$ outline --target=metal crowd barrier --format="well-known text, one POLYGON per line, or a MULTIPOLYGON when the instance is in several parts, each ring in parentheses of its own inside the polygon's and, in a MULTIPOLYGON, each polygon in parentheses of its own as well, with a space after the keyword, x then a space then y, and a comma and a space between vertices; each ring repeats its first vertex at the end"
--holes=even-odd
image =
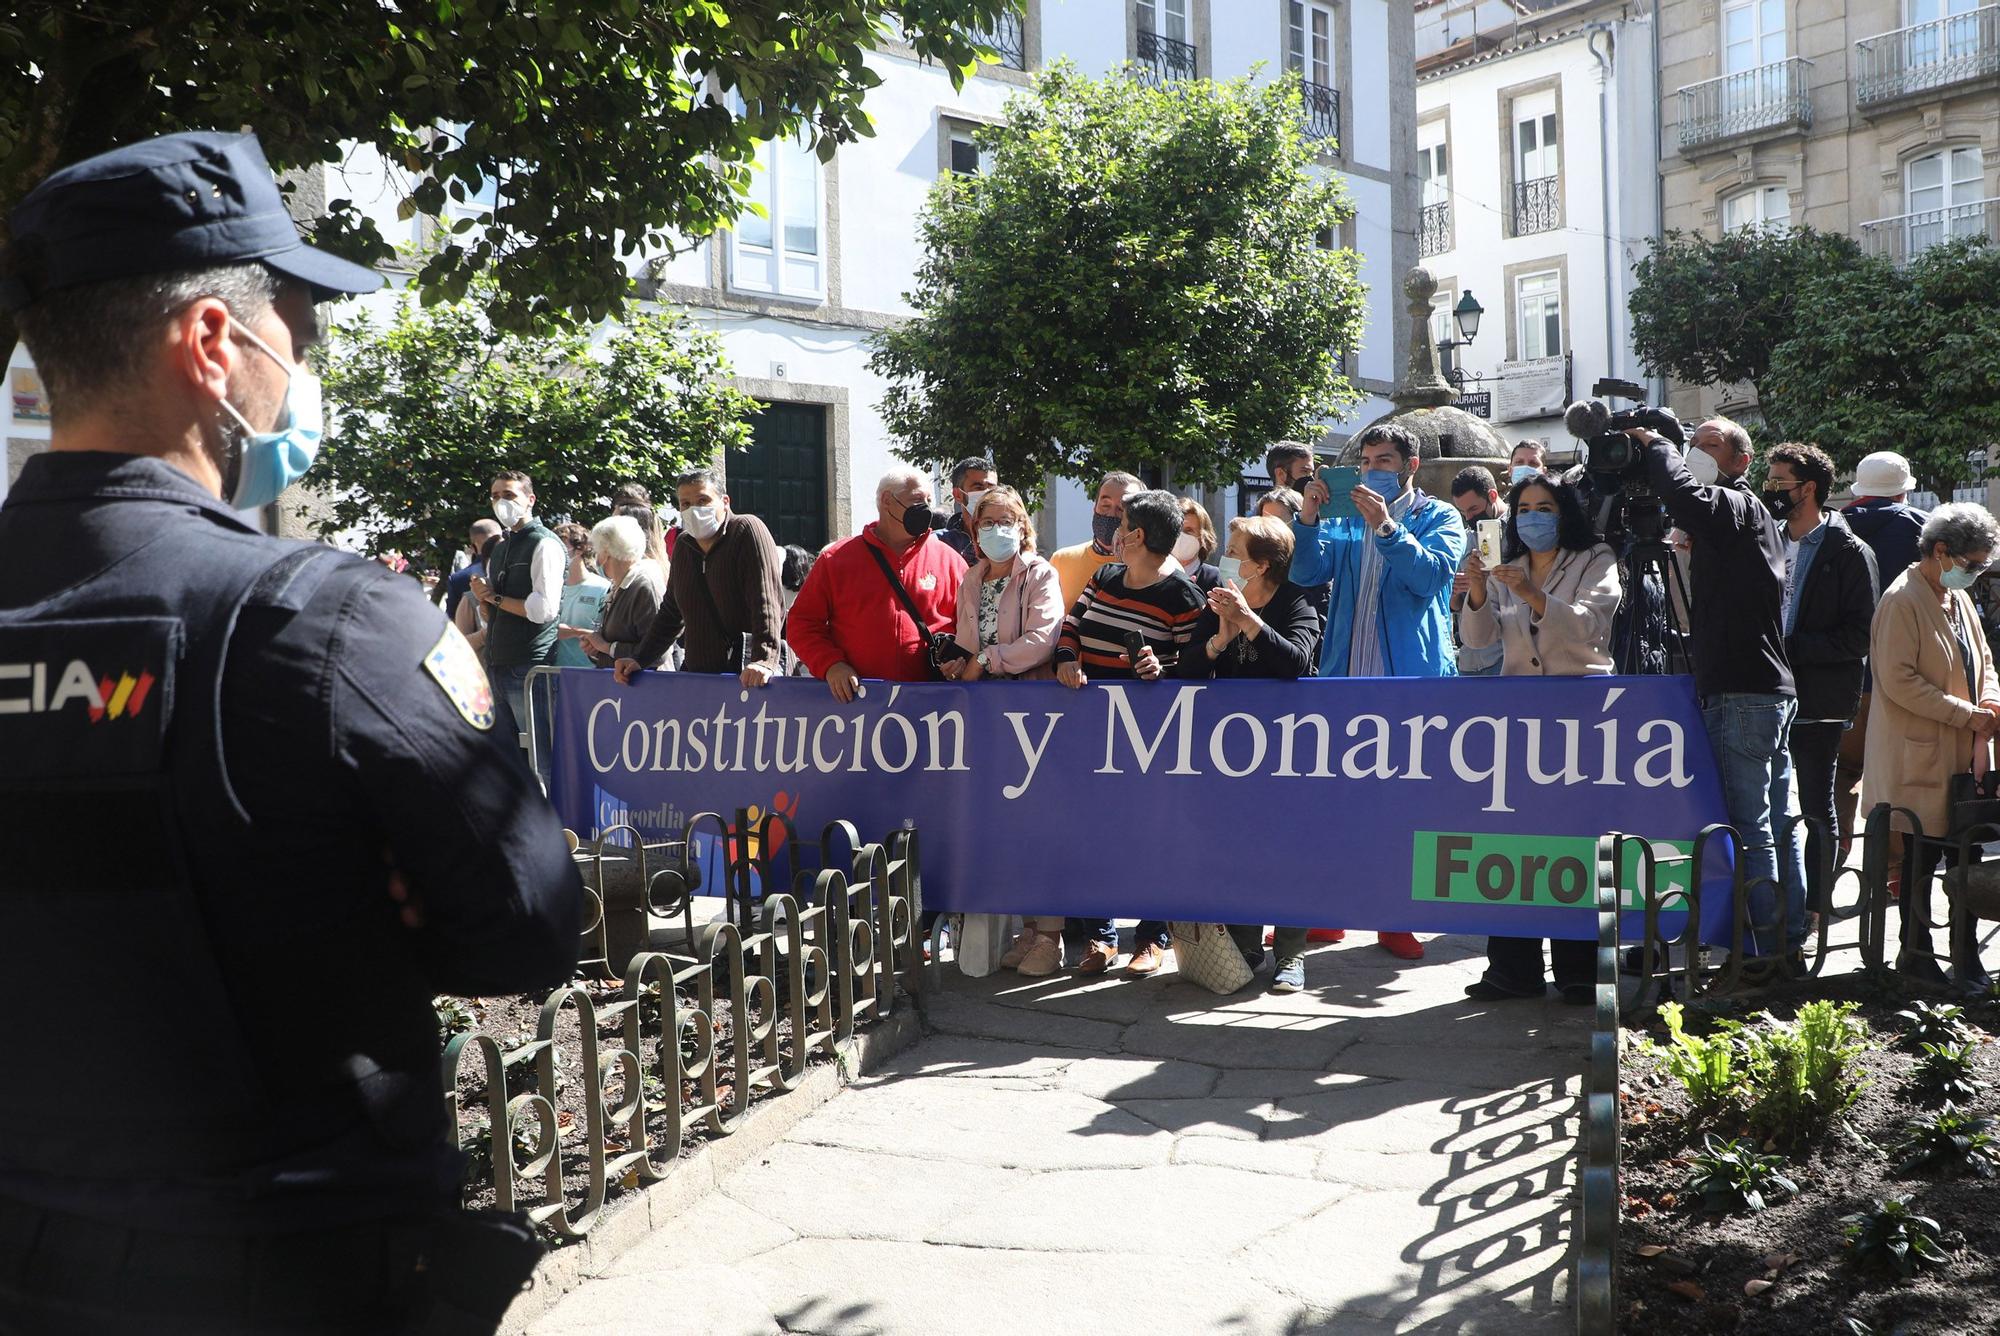
POLYGON ((787 890, 748 895, 755 839, 768 851, 774 816, 731 827, 709 812, 689 824, 713 823, 727 853, 732 887, 740 880, 745 893, 719 923, 694 925, 688 903, 700 881, 691 839, 647 846, 629 826, 606 830, 580 858, 595 913, 584 933, 584 955, 609 977, 608 926, 614 915, 672 909, 686 930, 679 948, 653 949, 648 933, 619 974, 617 1000, 602 1005, 580 982, 557 988, 542 1005, 534 1038, 510 1048, 477 1031, 452 1036, 442 1056, 442 1097, 459 1148, 474 1154, 472 1189, 489 1184, 497 1208, 521 1210, 558 1237, 581 1237, 599 1218, 613 1184, 639 1187, 671 1174, 692 1130, 719 1137, 734 1132, 754 1095, 792 1090, 813 1059, 896 1008, 898 979, 916 980, 922 963, 915 929, 921 896, 916 833, 900 829, 880 843, 865 843, 846 821, 829 824, 819 843, 820 867, 796 869, 787 890), (636 860, 643 899, 619 906, 605 884, 606 852, 636 860), (648 849, 663 851, 666 866, 647 876, 648 849), (484 1108, 483 1128, 460 1117, 472 1103, 484 1108), (476 1079, 460 1090, 470 1054, 476 1079), (574 1011, 574 1034, 560 1023, 574 1011), (630 844, 606 843, 623 831, 630 844))
POLYGON ((1621 1037, 1618 957, 1623 846, 1628 837, 1607 834, 1598 844, 1598 944, 1596 956, 1595 1014, 1587 1072, 1575 1290, 1579 1336, 1608 1336, 1617 1330, 1616 1258, 1621 1193, 1619 1183, 1619 1094, 1621 1037))

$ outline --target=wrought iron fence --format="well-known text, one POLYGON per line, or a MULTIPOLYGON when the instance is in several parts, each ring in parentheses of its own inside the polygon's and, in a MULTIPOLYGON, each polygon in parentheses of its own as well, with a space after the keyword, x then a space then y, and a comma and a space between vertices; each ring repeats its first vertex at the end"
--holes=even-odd
POLYGON ((1988 198, 1940 209, 1922 211, 1862 223, 1859 230, 1863 249, 1871 255, 1886 256, 1899 265, 1904 263, 1928 248, 1948 239, 1970 237, 2000 238, 2000 198, 1988 198))
POLYGON ((1303 107, 1303 129, 1308 138, 1323 141, 1331 141, 1337 146, 1340 140, 1341 126, 1341 102, 1339 90, 1328 86, 1308 81, 1301 84, 1303 107))
POLYGON ((1902 98, 2000 74, 2000 7, 1987 5, 1968 12, 1902 28, 1856 43, 1856 104, 1864 109, 1902 98))
POLYGON ((1680 88, 1679 146, 1683 152, 1762 131, 1809 128, 1813 119, 1810 85, 1812 62, 1802 57, 1795 57, 1680 88))
POLYGON ((1141 26, 1137 33, 1137 56, 1140 76, 1145 83, 1158 87, 1171 80, 1195 78, 1197 73, 1197 48, 1191 43, 1164 36, 1151 29, 1141 26))
POLYGON ((1620 1189, 1619 1094, 1621 1046, 1618 948, 1622 858, 1621 836, 1602 837, 1598 844, 1597 933, 1595 1011, 1586 1086, 1575 1289, 1578 1336, 1610 1336, 1617 1331, 1617 1237, 1622 1195, 1620 1189))
POLYGON ((1450 200, 1424 206, 1420 214, 1419 248, 1420 257, 1430 257, 1451 249, 1452 214, 1450 200))
POLYGON ((1024 22, 1022 16, 1009 12, 996 17, 993 21, 974 30, 974 37, 982 44, 992 48, 1000 58, 1000 64, 1008 68, 1025 71, 1027 67, 1024 34, 1024 22))
POLYGON ((574 1239, 591 1230, 613 1190, 656 1182, 672 1172, 692 1131, 718 1137, 733 1133, 755 1096, 794 1089, 812 1060, 895 1008, 898 976, 915 980, 921 889, 917 832, 899 829, 881 843, 864 843, 848 822, 832 823, 817 844, 818 866, 795 868, 787 891, 768 889, 754 907, 733 893, 772 865, 775 846, 800 847, 788 821, 774 814, 730 827, 714 812, 691 820, 688 832, 712 827, 725 850, 731 896, 725 920, 695 929, 685 903, 701 883, 694 839, 647 845, 628 826, 605 831, 582 859, 596 916, 585 932, 585 952, 605 976, 605 924, 636 887, 655 910, 681 917, 689 932, 678 946, 656 951, 645 940, 612 979, 565 984, 543 1002, 533 1038, 507 1047, 489 1033, 460 1033, 450 1039, 443 1054, 442 1098, 460 1149, 472 1153, 467 1199, 488 1194, 499 1209, 523 1209, 550 1234, 574 1239), (648 851, 660 858, 657 873, 646 876, 648 851))
POLYGON ((1514 183, 1510 223, 1512 236, 1522 236, 1554 230, 1561 225, 1560 177, 1555 174, 1514 183))

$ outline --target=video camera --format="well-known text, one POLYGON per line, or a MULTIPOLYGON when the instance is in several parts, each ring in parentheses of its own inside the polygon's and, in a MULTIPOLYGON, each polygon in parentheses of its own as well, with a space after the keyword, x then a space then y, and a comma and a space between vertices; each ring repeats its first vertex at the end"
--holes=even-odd
POLYGON ((1645 404, 1643 387, 1628 381, 1605 377, 1591 386, 1591 398, 1571 404, 1565 412, 1565 425, 1572 436, 1584 443, 1585 470, 1599 478, 1622 480, 1619 489, 1630 495, 1651 495, 1646 483, 1643 451, 1639 443, 1623 433, 1632 428, 1645 428, 1673 442, 1677 448, 1685 448, 1686 428, 1671 412, 1645 404), (1596 396, 1637 400, 1634 407, 1614 412, 1596 396))

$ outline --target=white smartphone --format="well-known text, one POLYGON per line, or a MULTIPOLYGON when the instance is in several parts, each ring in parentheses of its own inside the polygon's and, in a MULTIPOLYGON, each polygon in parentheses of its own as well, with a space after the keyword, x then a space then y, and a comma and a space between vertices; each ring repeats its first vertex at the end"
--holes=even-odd
POLYGON ((1483 564, 1489 571, 1503 564, 1501 554, 1504 525, 1502 520, 1487 518, 1476 521, 1477 540, 1478 548, 1483 564))

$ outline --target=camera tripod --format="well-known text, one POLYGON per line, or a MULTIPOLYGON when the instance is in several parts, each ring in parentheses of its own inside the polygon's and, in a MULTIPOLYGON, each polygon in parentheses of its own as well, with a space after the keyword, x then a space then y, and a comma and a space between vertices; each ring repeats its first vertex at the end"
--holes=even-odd
POLYGON ((1614 672, 1626 675, 1660 675, 1692 672, 1691 644, 1676 612, 1691 611, 1692 600, 1674 552, 1663 539, 1636 539, 1618 562, 1626 593, 1613 624, 1614 672))

